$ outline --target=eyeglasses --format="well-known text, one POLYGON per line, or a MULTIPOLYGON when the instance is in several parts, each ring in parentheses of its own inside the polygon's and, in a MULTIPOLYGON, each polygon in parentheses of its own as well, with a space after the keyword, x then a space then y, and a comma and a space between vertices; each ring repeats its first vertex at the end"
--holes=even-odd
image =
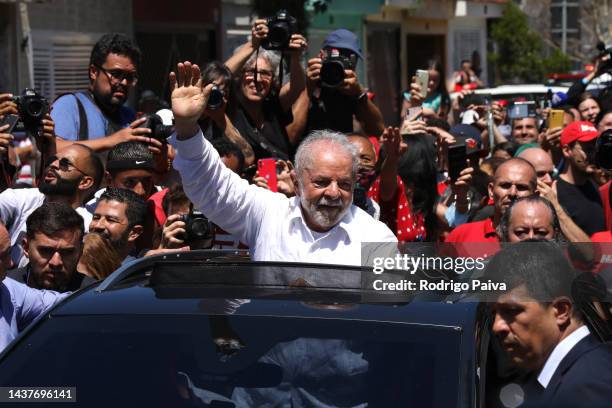
POLYGON ((135 85, 138 81, 138 77, 136 73, 115 69, 106 69, 101 66, 96 67, 106 74, 108 78, 111 83, 120 83, 125 79, 128 85, 135 85))
POLYGON ((73 168, 82 174, 86 176, 91 177, 90 175, 80 169, 75 165, 68 159, 64 157, 65 158, 59 158, 56 156, 51 156, 48 160, 48 164, 49 166, 56 161, 58 161, 58 166, 60 170, 65 171, 70 171, 70 168, 73 168))
POLYGON ((244 71, 244 73, 245 77, 249 77, 254 78, 256 74, 258 74, 260 78, 269 80, 273 78, 273 74, 271 71, 258 69, 260 70, 250 69, 249 69, 244 71))

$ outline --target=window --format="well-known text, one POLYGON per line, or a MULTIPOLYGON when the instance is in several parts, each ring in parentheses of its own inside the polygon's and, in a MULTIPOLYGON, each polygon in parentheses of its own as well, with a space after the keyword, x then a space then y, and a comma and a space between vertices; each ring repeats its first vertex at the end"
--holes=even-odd
POLYGON ((567 52, 568 40, 570 38, 579 38, 580 34, 580 30, 579 19, 580 15, 579 2, 575 0, 574 1, 560 0, 551 0, 551 36, 554 42, 558 44, 563 52, 567 52))
POLYGON ((35 88, 50 101, 62 93, 71 92, 87 89, 88 83, 88 67, 91 50, 99 36, 95 34, 89 35, 80 33, 58 34, 51 35, 47 32, 41 31, 33 31, 33 56, 34 82, 35 88))

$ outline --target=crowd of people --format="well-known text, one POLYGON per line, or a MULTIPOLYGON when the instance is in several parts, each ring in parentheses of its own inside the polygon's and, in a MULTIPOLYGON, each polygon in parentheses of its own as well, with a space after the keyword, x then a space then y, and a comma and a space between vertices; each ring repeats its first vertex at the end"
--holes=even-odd
MULTIPOLYGON (((0 128, 0 152, 7 186, 0 194, 0 244, 3 282, 1 347, 8 343, 23 325, 71 292, 105 277, 122 265, 144 256, 203 248, 248 249, 253 260, 312 262, 361 266, 363 243, 444 242, 458 244, 515 242, 529 240, 579 243, 612 242, 610 170, 599 157, 600 139, 611 136, 612 105, 608 86, 595 95, 585 91, 587 84, 607 72, 599 68, 564 94, 538 103, 521 115, 510 114, 517 101, 479 101, 472 92, 482 84, 467 60, 454 78, 454 95, 449 94, 442 65, 434 58, 421 68, 427 75, 426 87, 414 77, 409 90, 402 94, 402 108, 397 123, 385 123, 376 101, 356 72, 357 61, 364 58, 356 34, 340 28, 327 36, 317 56, 302 64, 308 40, 300 34, 292 34, 280 53, 265 46, 269 30, 267 19, 253 22, 251 38, 225 62, 212 61, 201 66, 182 61, 170 75, 171 107, 139 116, 124 103, 137 86, 142 56, 137 46, 122 34, 105 34, 91 52, 88 90, 60 95, 33 132, 30 147, 8 124, 0 128), (562 110, 563 121, 552 126, 552 112, 562 110), (13 299, 14 313, 7 317, 6 299, 13 299)), ((0 94, 0 119, 22 113, 12 94, 0 94)), ((563 334, 578 329, 564 304, 563 334)), ((608 66, 603 56, 597 67, 608 66)))

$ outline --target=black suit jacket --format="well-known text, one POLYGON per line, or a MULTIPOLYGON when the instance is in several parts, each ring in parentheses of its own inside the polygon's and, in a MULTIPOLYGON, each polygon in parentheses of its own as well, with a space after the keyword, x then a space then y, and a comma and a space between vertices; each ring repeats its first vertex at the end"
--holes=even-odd
POLYGON ((542 393, 539 406, 544 407, 582 407, 595 408, 612 407, 612 343, 601 343, 593 335, 589 335, 576 344, 562 360, 546 388, 542 393))

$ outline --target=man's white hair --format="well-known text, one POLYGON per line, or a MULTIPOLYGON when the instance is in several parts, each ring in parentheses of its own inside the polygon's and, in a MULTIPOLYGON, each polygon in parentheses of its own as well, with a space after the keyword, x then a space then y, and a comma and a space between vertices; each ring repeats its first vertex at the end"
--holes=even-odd
POLYGON ((305 170, 312 167, 313 163, 313 155, 312 151, 314 146, 318 143, 322 143, 326 142, 338 146, 339 150, 343 151, 351 157, 352 166, 351 171, 351 175, 355 180, 359 166, 359 158, 357 149, 348 139, 344 134, 327 129, 325 130, 317 130, 312 132, 302 141, 297 150, 295 157, 295 170, 299 181, 301 173, 305 170))

